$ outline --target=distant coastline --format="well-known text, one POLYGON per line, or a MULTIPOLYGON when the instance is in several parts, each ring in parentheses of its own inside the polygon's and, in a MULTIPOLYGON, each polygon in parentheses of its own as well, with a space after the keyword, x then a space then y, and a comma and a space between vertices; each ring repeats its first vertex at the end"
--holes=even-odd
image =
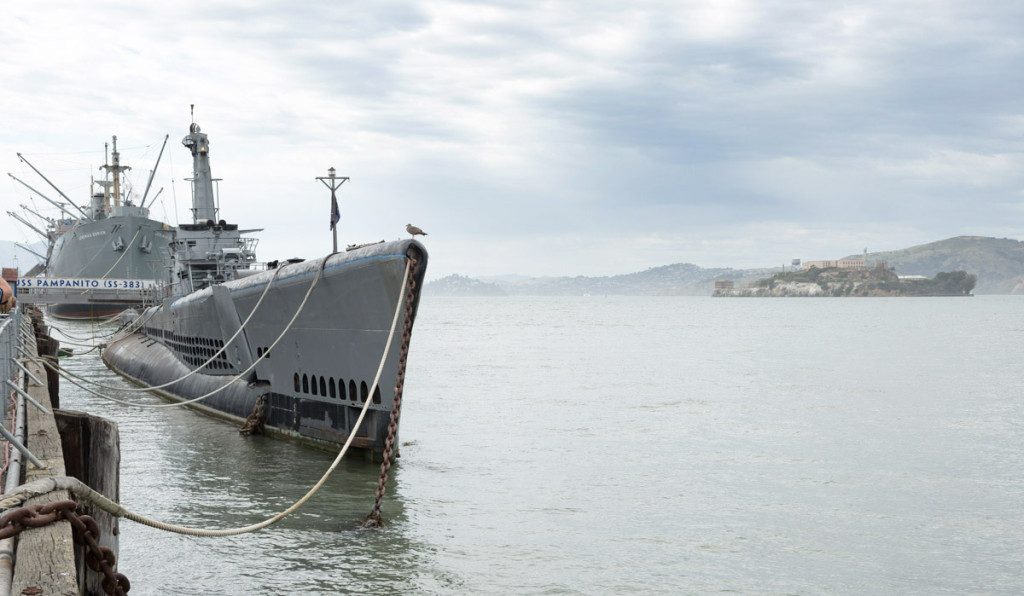
MULTIPOLYGON (((574 276, 552 277, 502 277, 477 279, 456 274, 428 282, 424 289, 425 294, 460 296, 513 296, 520 295, 543 296, 625 295, 640 296, 712 296, 717 282, 732 281, 735 287, 749 286, 782 271, 780 267, 749 269, 721 268, 705 268, 689 263, 676 263, 627 274, 599 277, 574 276)), ((1024 294, 1024 243, 1013 239, 975 236, 960 236, 944 240, 894 251, 867 253, 865 258, 873 264, 883 260, 899 274, 904 295, 936 295, 927 293, 932 287, 922 284, 919 290, 911 276, 933 280, 942 272, 968 272, 977 279, 971 294, 1024 294)), ((855 255, 838 260, 863 257, 855 255)))

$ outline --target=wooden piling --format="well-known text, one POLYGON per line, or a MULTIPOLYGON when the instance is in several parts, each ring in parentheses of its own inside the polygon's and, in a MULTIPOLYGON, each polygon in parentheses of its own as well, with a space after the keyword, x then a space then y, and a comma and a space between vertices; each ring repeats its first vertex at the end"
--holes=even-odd
MULTIPOLYGON (((75 477, 106 497, 119 503, 119 433, 116 423, 106 419, 80 412, 63 410, 54 412, 61 439, 67 475, 75 477)), ((118 519, 90 502, 82 505, 84 512, 95 519, 100 529, 99 544, 110 548, 114 553, 118 553, 118 519)), ((85 587, 85 594, 102 594, 102 582, 104 578, 101 574, 88 571, 85 564, 85 549, 77 547, 78 582, 85 587)))
POLYGON ((55 408, 60 408, 60 376, 58 371, 59 341, 50 337, 37 338, 37 348, 40 361, 49 362, 52 366, 45 367, 46 378, 49 398, 49 402, 55 408))

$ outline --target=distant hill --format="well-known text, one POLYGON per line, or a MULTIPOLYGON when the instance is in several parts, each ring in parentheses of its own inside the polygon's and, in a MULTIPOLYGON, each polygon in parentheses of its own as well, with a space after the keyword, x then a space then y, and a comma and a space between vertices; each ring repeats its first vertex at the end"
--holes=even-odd
MULTIPOLYGON (((423 291, 441 295, 713 295, 715 280, 732 280, 736 286, 752 283, 775 272, 779 268, 747 269, 717 268, 706 269, 687 262, 647 269, 646 271, 606 277, 547 277, 533 278, 510 276, 480 280, 456 275, 427 283, 423 291)), ((867 254, 869 262, 885 261, 900 275, 920 275, 931 279, 941 272, 964 271, 977 277, 974 294, 1024 294, 1024 243, 1016 240, 974 236, 961 236, 900 250, 867 254)), ((855 259, 863 255, 850 255, 855 259)))
POLYGON ((441 295, 698 295, 711 296, 716 280, 729 279, 743 283, 752 282, 770 273, 769 269, 740 270, 728 268, 705 269, 693 264, 675 264, 650 269, 641 272, 602 277, 550 277, 514 279, 500 278, 480 280, 454 275, 427 283, 423 292, 441 295), (475 281, 480 285, 471 285, 475 281))
POLYGON ((683 263, 651 268, 641 272, 602 277, 555 277, 535 278, 511 284, 500 284, 509 295, 711 295, 715 281, 723 279, 752 280, 767 274, 768 269, 748 270, 739 270, 728 268, 705 269, 693 264, 683 263))
POLYGON ((494 283, 482 281, 455 274, 427 283, 424 289, 425 292, 439 295, 454 296, 501 296, 506 295, 504 290, 494 283))
POLYGON ((931 278, 939 273, 961 270, 977 276, 977 283, 974 290, 974 294, 1024 294, 1024 243, 1016 240, 974 236, 961 236, 895 251, 868 253, 868 262, 885 261, 901 275, 920 275, 931 278))

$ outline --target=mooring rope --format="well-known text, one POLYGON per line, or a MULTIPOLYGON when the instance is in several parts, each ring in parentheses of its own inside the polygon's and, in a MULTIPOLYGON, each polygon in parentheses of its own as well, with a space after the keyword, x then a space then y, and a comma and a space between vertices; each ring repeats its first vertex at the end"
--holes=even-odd
MULTIPOLYGON (((49 321, 50 327, 66 337, 82 341, 93 340, 100 338, 106 338, 114 336, 123 331, 124 328, 114 328, 110 333, 104 334, 99 334, 93 331, 91 335, 87 337, 82 337, 68 332, 67 330, 57 326, 51 318, 49 321)), ((91 320, 91 326, 94 330, 97 325, 105 325, 113 322, 121 316, 121 312, 99 320, 91 320)), ((163 305, 156 305, 157 310, 163 305)))
MULTIPOLYGON (((109 342, 103 343, 84 343, 73 341, 59 340, 62 345, 67 345, 91 348, 88 350, 75 354, 79 356, 84 355, 101 348, 107 343, 111 343, 117 341, 133 332, 132 326, 143 322, 147 322, 151 318, 163 307, 163 303, 155 307, 148 309, 146 314, 120 329, 115 330, 111 335, 115 337, 109 342), (123 333, 122 337, 117 337, 117 333, 123 333)), ((67 337, 71 337, 61 329, 51 324, 49 328, 58 332, 67 337)), ((90 340, 95 338, 86 338, 90 340)))
MULTIPOLYGON (((229 339, 225 341, 223 346, 218 350, 205 362, 177 379, 159 385, 136 388, 125 388, 103 384, 72 373, 62 366, 58 372, 100 388, 125 392, 147 392, 167 387, 198 373, 217 358, 220 354, 224 352, 245 328, 260 307, 271 286, 276 280, 281 269, 277 268, 265 287, 259 299, 248 316, 238 329, 229 339)), ((113 340, 108 343, 113 343, 131 334, 126 332, 122 337, 113 340)), ((155 311, 149 315, 151 319, 155 311)), ((302 307, 306 303, 304 299, 302 307)))
POLYGON ((121 339, 133 333, 150 320, 164 307, 165 303, 161 303, 147 309, 144 314, 138 317, 123 327, 118 329, 111 335, 112 339, 108 343, 112 343, 121 339))
POLYGON ((97 324, 102 325, 116 321, 120 316, 120 312, 98 319, 91 319, 92 326, 95 327, 97 324))
MULTIPOLYGON (((245 376, 257 366, 281 340, 290 329, 306 305, 311 294, 321 277, 328 257, 324 257, 319 266, 316 274, 301 303, 289 322, 268 349, 258 356, 248 368, 237 375, 230 376, 224 375, 228 380, 224 385, 206 394, 191 399, 172 403, 154 404, 138 403, 121 400, 100 393, 77 382, 74 378, 65 375, 66 379, 78 387, 96 396, 112 402, 136 407, 149 408, 162 408, 183 406, 198 402, 218 393, 228 387, 238 379, 245 376)), ((50 368, 60 373, 62 367, 56 367, 51 364, 45 364, 50 368)), ((145 391, 156 391, 154 387, 144 388, 145 391)), ((113 388, 117 390, 123 390, 120 388, 113 388)))
MULTIPOLYGON (((0 501, 0 511, 6 511, 19 506, 30 498, 58 490, 67 490, 78 498, 92 503, 113 516, 130 520, 153 528, 185 535, 207 537, 231 536, 257 531, 272 525, 297 510, 318 492, 336 469, 350 446, 372 400, 366 400, 356 421, 340 452, 318 482, 301 498, 285 510, 258 523, 243 527, 217 530, 184 527, 152 519, 131 511, 94 490, 76 478, 64 476, 46 478, 23 485, 0 501)), ((404 297, 411 270, 411 259, 408 259, 406 269, 391 327, 370 393, 376 391, 405 301, 404 297)))
POLYGON ((96 340, 96 336, 95 334, 87 336, 79 335, 67 332, 67 331, 51 323, 50 328, 58 333, 62 337, 54 338, 62 341, 65 339, 73 340, 79 342, 84 342, 96 340))
MULTIPOLYGON (((104 325, 114 321, 111 319, 98 322, 94 320, 90 322, 93 330, 89 335, 81 335, 70 332, 54 323, 52 319, 48 319, 49 325, 52 330, 57 332, 64 337, 81 342, 94 341, 98 339, 105 339, 114 336, 122 329, 114 327, 109 333, 101 334, 94 330, 97 325, 104 325)), ((119 313, 115 318, 121 315, 119 313)))
POLYGON ((78 347, 96 347, 102 344, 86 343, 79 342, 73 341, 63 340, 59 340, 61 345, 68 345, 78 347))

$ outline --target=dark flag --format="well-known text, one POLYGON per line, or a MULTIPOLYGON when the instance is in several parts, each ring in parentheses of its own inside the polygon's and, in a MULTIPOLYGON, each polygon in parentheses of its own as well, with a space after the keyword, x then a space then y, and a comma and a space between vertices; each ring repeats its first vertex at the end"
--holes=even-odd
POLYGON ((338 222, 340 219, 340 213, 338 204, 335 195, 332 191, 331 215, 330 218, 330 229, 334 231, 338 222))

